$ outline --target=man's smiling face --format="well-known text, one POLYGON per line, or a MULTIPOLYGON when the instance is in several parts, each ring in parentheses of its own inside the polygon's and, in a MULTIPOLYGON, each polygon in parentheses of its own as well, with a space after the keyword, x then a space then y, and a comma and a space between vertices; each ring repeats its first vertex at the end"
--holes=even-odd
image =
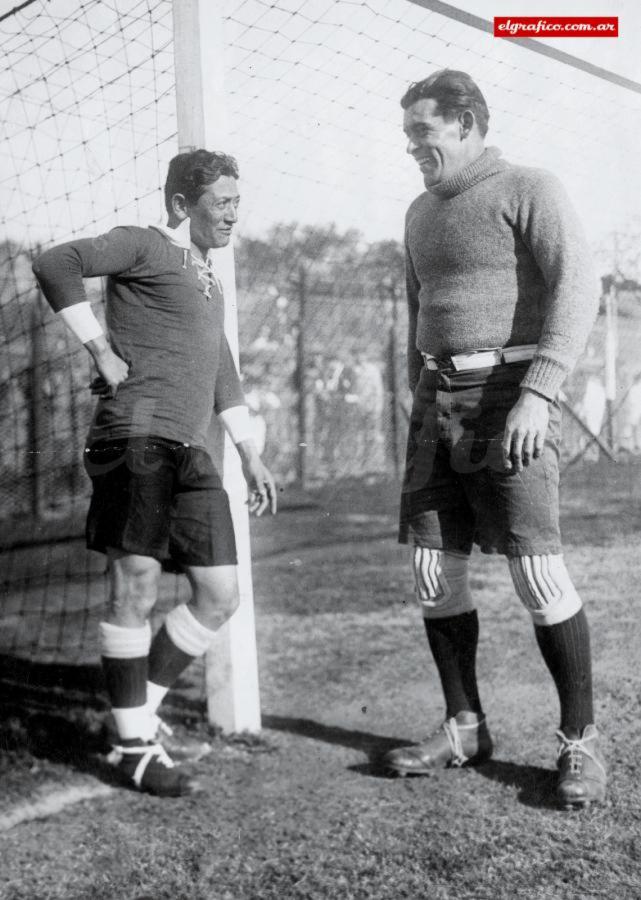
POLYGON ((430 187, 438 184, 454 175, 468 163, 467 148, 463 137, 460 119, 456 117, 446 119, 439 113, 437 101, 431 98, 419 100, 405 110, 403 127, 408 140, 407 151, 416 160, 423 175, 425 186, 430 187))
POLYGON ((191 239, 204 253, 211 248, 220 248, 226 246, 230 241, 232 230, 238 218, 237 212, 239 200, 238 188, 236 179, 230 176, 223 175, 203 189, 196 204, 186 204, 186 211, 190 218, 191 239))

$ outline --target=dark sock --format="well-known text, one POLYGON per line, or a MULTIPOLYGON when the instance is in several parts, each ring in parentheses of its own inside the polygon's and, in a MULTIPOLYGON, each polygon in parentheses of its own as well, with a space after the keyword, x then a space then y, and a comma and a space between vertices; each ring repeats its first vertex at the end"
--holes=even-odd
POLYGON ((171 687, 186 668, 194 661, 195 657, 179 649, 171 639, 163 623, 152 641, 149 656, 149 681, 164 687, 171 687))
POLYGON ((117 708, 133 708, 144 706, 146 700, 147 668, 148 656, 133 658, 118 658, 102 656, 102 666, 107 689, 112 707, 117 708))
POLYGON ((535 635, 543 658, 554 680, 559 696, 561 711, 561 728, 568 737, 578 737, 586 725, 594 722, 589 627, 585 613, 582 609, 571 618, 552 626, 535 626, 535 635))
POLYGON ((449 719, 464 710, 482 713, 476 678, 476 654, 480 626, 476 610, 447 618, 423 619, 430 648, 439 674, 446 703, 446 714, 449 719))

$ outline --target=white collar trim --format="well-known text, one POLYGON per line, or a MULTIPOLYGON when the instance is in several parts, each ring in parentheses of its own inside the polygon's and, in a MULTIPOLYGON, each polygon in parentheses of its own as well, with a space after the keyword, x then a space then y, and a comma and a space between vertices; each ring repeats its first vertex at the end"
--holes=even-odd
POLYGON ((185 218, 178 227, 174 228, 162 224, 152 225, 151 227, 163 234, 171 243, 180 248, 186 250, 191 250, 190 223, 190 218, 185 218))

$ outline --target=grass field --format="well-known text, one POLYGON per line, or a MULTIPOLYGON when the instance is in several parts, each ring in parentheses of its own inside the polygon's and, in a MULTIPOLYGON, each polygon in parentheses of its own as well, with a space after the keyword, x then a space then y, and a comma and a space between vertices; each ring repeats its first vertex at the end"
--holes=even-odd
MULTIPOLYGON (((273 522, 260 521, 254 531, 256 602, 264 728, 260 739, 212 739, 213 751, 194 766, 204 790, 188 800, 160 800, 110 786, 86 759, 103 741, 101 704, 89 714, 70 696, 63 714, 35 711, 22 715, 10 704, 0 723, 0 771, 5 787, 0 807, 0 897, 4 900, 270 900, 281 897, 299 900, 440 900, 641 898, 641 791, 638 780, 641 619, 638 596, 641 577, 641 466, 571 468, 566 477, 563 520, 568 566, 585 601, 592 627, 597 715, 612 776, 607 805, 582 813, 563 813, 554 807, 554 764, 557 706, 551 682, 538 655, 529 618, 514 596, 503 559, 475 555, 473 582, 482 620, 479 669, 485 707, 498 745, 494 759, 475 770, 445 770, 425 779, 389 779, 380 771, 379 756, 389 748, 419 737, 442 719, 440 692, 411 592, 406 553, 394 543, 395 488, 383 485, 342 485, 319 496, 319 505, 284 512, 273 522), (61 798, 73 790, 78 801, 54 813, 45 803, 56 785, 61 798), (32 817, 12 826, 10 815, 29 802, 32 817)), ((186 723, 184 707, 167 709, 180 726, 186 723)), ((207 736, 202 722, 193 717, 188 728, 207 736)))

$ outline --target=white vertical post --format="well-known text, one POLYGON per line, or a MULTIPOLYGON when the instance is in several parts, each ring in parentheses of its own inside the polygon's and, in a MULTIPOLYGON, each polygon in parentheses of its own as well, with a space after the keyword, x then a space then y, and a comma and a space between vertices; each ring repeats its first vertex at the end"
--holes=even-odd
MULTIPOLYGON (((237 542, 240 607, 229 622, 220 630, 206 660, 208 719, 227 733, 243 731, 259 732, 261 725, 250 550, 246 487, 238 454, 227 436, 224 451, 223 482, 229 495, 237 542)), ((226 152, 227 133, 224 87, 224 50, 222 0, 173 0, 174 40, 179 151, 200 147, 226 152)), ((229 247, 216 253, 215 267, 223 282, 225 299, 225 332, 238 366, 238 329, 233 250, 229 247)))
POLYGON ((617 306, 617 289, 614 281, 605 298, 606 324, 605 349, 605 386, 608 441, 612 449, 616 449, 616 431, 614 419, 614 410, 616 405, 617 391, 617 357, 618 353, 617 306))

